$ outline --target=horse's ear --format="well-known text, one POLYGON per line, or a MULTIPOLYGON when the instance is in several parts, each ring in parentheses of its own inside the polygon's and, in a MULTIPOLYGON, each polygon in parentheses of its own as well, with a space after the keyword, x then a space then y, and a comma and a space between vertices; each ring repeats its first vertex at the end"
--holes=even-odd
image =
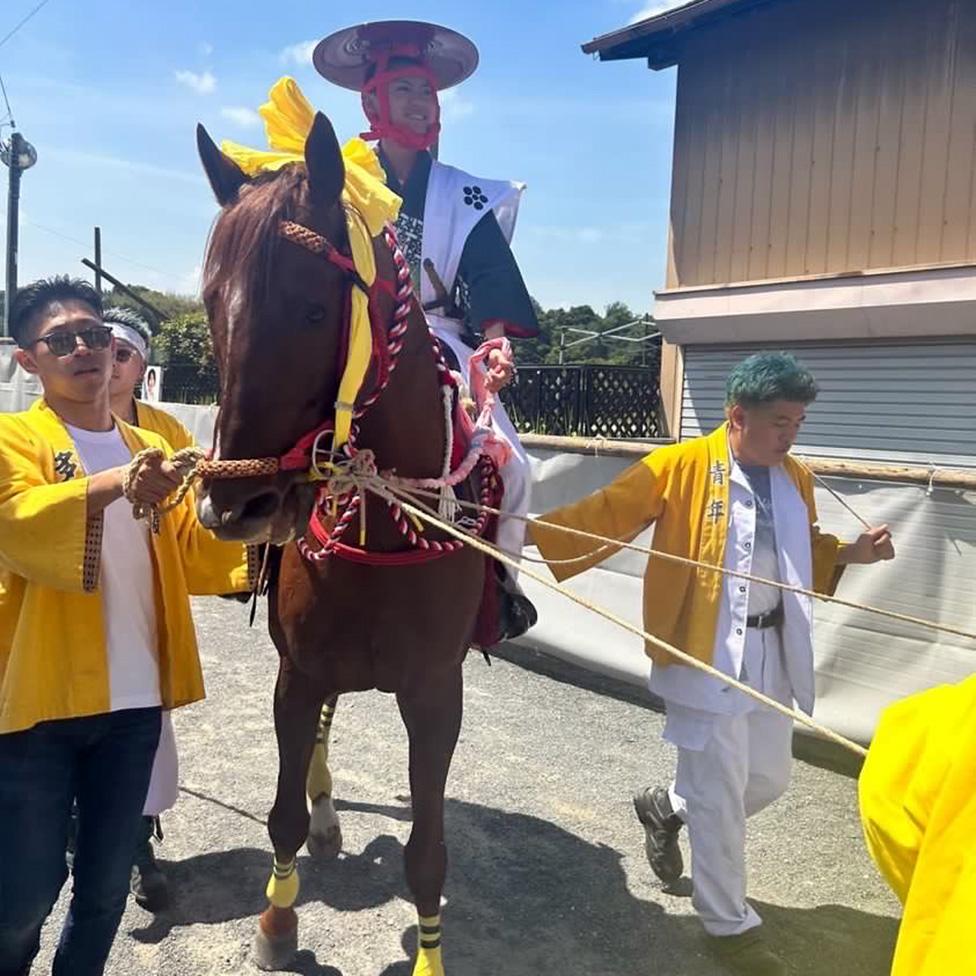
POLYGON ((345 171, 340 146, 331 122, 323 113, 317 112, 305 146, 305 157, 310 189, 314 202, 325 205, 331 205, 338 201, 344 185, 345 171))
POLYGON ((221 152, 208 134, 202 124, 198 124, 196 131, 198 152, 212 189, 221 208, 235 200, 241 187, 248 182, 248 178, 235 162, 221 152))

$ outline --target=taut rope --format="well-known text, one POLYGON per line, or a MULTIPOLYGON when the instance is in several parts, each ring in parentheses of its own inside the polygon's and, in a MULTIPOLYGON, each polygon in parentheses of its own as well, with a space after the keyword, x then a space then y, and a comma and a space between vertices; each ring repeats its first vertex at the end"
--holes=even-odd
POLYGON ((446 523, 425 507, 419 507, 401 498, 400 503, 404 510, 505 564, 579 605, 667 652, 681 662, 720 680, 764 705, 804 725, 860 757, 867 756, 867 749, 823 725, 803 713, 788 707, 642 629, 555 582, 524 566, 505 552, 481 538, 473 536, 456 526, 446 523))
MULTIPOLYGON (((831 603, 910 624, 976 641, 976 633, 952 626, 810 590, 790 584, 711 564, 633 543, 626 542, 583 530, 544 522, 529 517, 517 515, 494 508, 488 508, 489 514, 511 518, 527 524, 538 522, 547 529, 561 532, 601 543, 599 547, 580 556, 562 560, 549 560, 522 555, 523 561, 555 565, 569 565, 591 559, 610 549, 626 549, 671 562, 689 566, 799 594, 826 603, 831 603)), ((484 506, 460 500, 456 503, 461 507, 482 510, 484 506)), ((410 495, 430 496, 431 492, 410 486, 410 495)), ((396 489, 401 487, 394 482, 389 487, 396 489)))

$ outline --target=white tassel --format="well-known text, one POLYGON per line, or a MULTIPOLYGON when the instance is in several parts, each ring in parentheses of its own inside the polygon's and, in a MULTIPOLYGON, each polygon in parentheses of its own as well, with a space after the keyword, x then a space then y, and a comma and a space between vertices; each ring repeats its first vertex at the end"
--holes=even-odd
POLYGON ((454 489, 448 485, 441 486, 438 507, 438 516, 445 521, 454 522, 459 512, 459 507, 454 489))
MULTIPOLYGON (((451 386, 445 385, 442 389, 442 397, 445 425, 445 445, 441 476, 445 481, 450 477, 453 446, 453 392, 451 386)), ((459 512, 456 495, 453 487, 447 484, 442 484, 440 491, 438 506, 438 514, 440 518, 446 521, 454 522, 459 512)))

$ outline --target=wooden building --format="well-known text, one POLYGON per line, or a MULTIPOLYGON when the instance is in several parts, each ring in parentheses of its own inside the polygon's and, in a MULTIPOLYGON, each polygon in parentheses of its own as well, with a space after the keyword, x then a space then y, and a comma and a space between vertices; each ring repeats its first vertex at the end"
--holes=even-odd
POLYGON ((976 2, 972 0, 696 0, 583 45, 604 60, 642 58, 654 71, 678 66, 677 100, 666 283, 656 292, 655 317, 667 342, 661 388, 671 436, 692 437, 721 420, 724 378, 731 363, 757 348, 790 348, 813 369, 824 391, 801 438, 802 453, 976 467, 976 2))

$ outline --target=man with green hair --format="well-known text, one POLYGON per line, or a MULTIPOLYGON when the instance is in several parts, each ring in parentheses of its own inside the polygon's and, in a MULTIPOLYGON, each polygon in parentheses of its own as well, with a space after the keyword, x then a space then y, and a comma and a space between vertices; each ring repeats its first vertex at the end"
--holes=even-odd
MULTIPOLYGON (((655 450, 604 488, 578 502, 548 514, 532 526, 532 536, 557 579, 565 579, 606 559, 614 551, 556 529, 561 525, 628 542, 654 523, 653 549, 772 582, 762 583, 651 557, 644 576, 644 625, 647 632, 779 702, 813 712, 814 690, 811 600, 776 583, 832 594, 846 563, 868 564, 895 557, 887 526, 870 529, 849 545, 818 531, 812 474, 789 454, 817 390, 813 376, 790 355, 770 352, 754 355, 737 364, 727 380, 726 423, 707 436, 655 450)), ((789 969, 761 936, 761 919, 746 899, 745 821, 786 791, 791 765, 792 721, 718 679, 677 661, 655 643, 645 648, 653 663, 648 687, 666 703, 665 740, 678 748, 675 782, 642 790, 634 800, 652 870, 668 886, 679 880, 684 869, 677 835, 687 824, 692 855, 693 902, 714 950, 731 972, 745 976, 781 976, 789 969)))

